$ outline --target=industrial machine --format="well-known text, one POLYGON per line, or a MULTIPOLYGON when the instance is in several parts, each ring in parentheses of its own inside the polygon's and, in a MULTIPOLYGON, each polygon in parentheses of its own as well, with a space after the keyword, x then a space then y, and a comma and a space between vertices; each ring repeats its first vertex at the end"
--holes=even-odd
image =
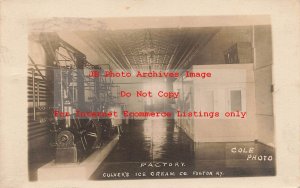
POLYGON ((29 111, 31 115, 28 120, 30 124, 39 124, 43 121, 48 126, 50 133, 50 143, 55 149, 55 163, 73 163, 82 161, 87 156, 95 149, 101 147, 105 141, 110 140, 117 131, 112 124, 111 118, 107 117, 78 117, 75 115, 77 110, 83 111, 92 111, 103 112, 107 111, 110 107, 118 104, 118 94, 114 95, 113 90, 119 91, 117 86, 114 85, 111 79, 103 76, 105 69, 110 70, 109 65, 94 65, 88 62, 84 54, 63 40, 56 33, 41 33, 39 39, 44 49, 46 58, 46 64, 40 64, 34 61, 29 57, 30 61, 29 68, 28 89, 29 111), (91 72, 97 72, 99 76, 92 76, 88 74, 91 72))

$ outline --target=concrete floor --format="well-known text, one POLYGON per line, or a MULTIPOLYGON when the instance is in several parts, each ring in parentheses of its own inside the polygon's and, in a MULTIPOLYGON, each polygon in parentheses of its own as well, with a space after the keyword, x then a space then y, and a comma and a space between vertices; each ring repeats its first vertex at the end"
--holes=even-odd
POLYGON ((130 179, 165 178, 188 178, 211 177, 231 177, 254 176, 270 176, 275 175, 275 153, 274 148, 265 145, 258 142, 247 142, 229 143, 225 142, 219 143, 195 143, 179 128, 174 126, 173 121, 161 120, 147 120, 145 121, 136 121, 124 127, 124 133, 121 137, 118 144, 104 161, 97 169, 90 179, 95 180, 130 179), (248 153, 235 153, 231 151, 234 147, 248 149, 254 147, 253 157, 255 154, 257 159, 266 156, 263 160, 252 160, 253 158, 247 160, 248 153), (266 160, 271 156, 272 160, 266 160))

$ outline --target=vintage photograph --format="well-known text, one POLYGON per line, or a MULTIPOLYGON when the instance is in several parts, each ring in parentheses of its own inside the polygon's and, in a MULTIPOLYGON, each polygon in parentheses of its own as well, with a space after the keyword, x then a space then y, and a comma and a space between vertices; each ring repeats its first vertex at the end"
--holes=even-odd
POLYGON ((270 176, 276 176, 276 149, 273 110, 273 95, 272 66, 273 62, 271 22, 267 23, 249 21, 252 16, 238 16, 238 19, 233 16, 220 16, 218 17, 161 17, 111 18, 59 18, 31 20, 28 36, 28 71, 27 78, 28 114, 28 172, 30 181, 53 180, 88 180, 92 181, 111 180, 193 178, 216 178, 270 176), (223 20, 225 24, 211 25, 215 20, 223 20), (244 24, 230 24, 232 20, 238 20, 244 24))

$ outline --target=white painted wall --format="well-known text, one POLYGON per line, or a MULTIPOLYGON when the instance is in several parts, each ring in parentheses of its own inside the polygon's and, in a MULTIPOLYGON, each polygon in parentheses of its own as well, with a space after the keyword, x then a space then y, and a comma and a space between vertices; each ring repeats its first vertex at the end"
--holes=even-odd
POLYGON ((230 118, 225 119, 221 117, 216 119, 198 118, 194 118, 192 122, 192 126, 187 124, 188 118, 180 120, 180 124, 189 136, 196 142, 220 142, 243 141, 252 141, 257 138, 256 129, 256 112, 255 100, 254 79, 253 64, 241 64, 227 65, 194 65, 191 70, 198 71, 212 72, 212 78, 203 79, 199 78, 195 78, 191 79, 193 83, 190 87, 193 87, 193 102, 194 106, 192 110, 199 111, 201 110, 201 98, 202 97, 201 91, 210 90, 214 92, 214 111, 218 111, 222 114, 229 110, 228 105, 227 93, 229 88, 242 88, 242 98, 244 99, 243 106, 243 110, 245 109, 247 113, 247 119, 240 119, 230 118))
POLYGON ((271 26, 255 26, 254 29, 254 42, 253 40, 255 54, 254 61, 255 88, 256 101, 257 115, 256 113, 257 118, 258 134, 258 140, 264 143, 269 145, 274 146, 274 127, 273 104, 273 96, 271 91, 272 81, 272 43, 271 26))
MULTIPOLYGON (((268 145, 274 146, 274 127, 273 104, 273 98, 271 90, 272 80, 272 40, 271 25, 262 25, 260 26, 253 26, 222 28, 196 56, 192 61, 192 64, 217 64, 220 66, 225 63, 224 56, 224 51, 228 49, 233 44, 237 42, 250 42, 253 44, 254 52, 254 85, 249 85, 250 88, 254 87, 255 94, 255 98, 250 104, 255 103, 256 113, 256 122, 255 122, 257 129, 253 130, 254 138, 268 145)), ((221 130, 217 129, 216 133, 221 130)))

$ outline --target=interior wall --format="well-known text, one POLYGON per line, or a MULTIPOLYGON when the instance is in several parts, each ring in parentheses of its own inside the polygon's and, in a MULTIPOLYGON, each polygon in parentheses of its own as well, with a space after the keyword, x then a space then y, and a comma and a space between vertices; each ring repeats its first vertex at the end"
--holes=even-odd
POLYGON ((237 42, 251 42, 252 40, 252 30, 251 26, 244 26, 242 27, 224 27, 218 32, 213 37, 201 51, 193 58, 192 63, 193 65, 218 64, 225 64, 224 53, 227 49, 237 42))
MULTIPOLYGON (((212 91, 214 94, 214 111, 220 113, 220 118, 209 119, 207 118, 195 118, 193 121, 193 134, 189 135, 195 142, 229 142, 248 141, 252 141, 257 138, 256 131, 256 108, 253 102, 255 98, 254 81, 253 64, 230 64, 225 65, 203 65, 193 66, 193 71, 203 71, 211 72, 213 76, 209 80, 201 79, 193 79, 193 102, 194 106, 193 110, 198 111, 202 111, 203 104, 201 103, 202 91, 212 91), (242 93, 242 102, 243 110, 241 111, 248 112, 246 118, 228 118, 222 117, 225 112, 230 112, 229 105, 228 93, 231 89, 241 89, 242 93)), ((190 134, 188 130, 186 134, 190 134)))
MULTIPOLYGON (((204 128, 200 126, 195 126, 194 129, 198 134, 193 135, 195 141, 219 141, 223 140, 232 141, 239 141, 243 140, 248 141, 257 139, 257 127, 255 118, 255 113, 256 109, 255 104, 252 103, 250 99, 254 100, 255 98, 253 71, 253 64, 250 69, 251 69, 252 73, 248 72, 247 76, 251 75, 252 78, 248 77, 247 79, 249 82, 246 87, 247 93, 247 111, 249 119, 245 122, 244 120, 226 120, 225 122, 227 126, 221 127, 219 126, 223 120, 213 120, 213 122, 210 120, 195 120, 196 124, 202 124, 207 128, 203 129, 204 128), (231 131, 226 131, 228 127, 231 131), (224 135, 225 132, 228 135, 224 135)), ((216 33, 213 37, 207 44, 192 60, 191 64, 196 65, 214 65, 218 64, 215 68, 224 66, 225 62, 224 55, 225 51, 233 45, 238 42, 247 42, 251 43, 253 38, 252 33, 252 26, 241 26, 239 27, 223 27, 220 31, 216 33)), ((218 92, 215 94, 222 95, 222 92, 218 92)), ((213 83, 214 85, 217 83, 213 83)), ((218 87, 222 87, 221 85, 218 87)))
POLYGON ((44 50, 42 46, 39 42, 32 39, 33 40, 29 40, 28 45, 28 50, 29 48, 28 54, 36 64, 46 65, 46 56, 44 50))
MULTIPOLYGON (((32 121, 32 116, 30 113, 28 116, 28 134, 29 140, 28 138, 29 145, 28 143, 29 151, 31 152, 37 149, 42 148, 47 148, 49 144, 49 132, 47 126, 43 123, 41 123, 36 121, 32 121)), ((46 57, 45 52, 42 46, 38 41, 38 36, 30 36, 28 41, 29 49, 28 53, 29 57, 33 60, 35 64, 46 65, 46 57)), ((33 105, 32 102, 28 102, 28 108, 32 108, 33 105)), ((41 102, 41 105, 45 105, 45 102, 41 102)), ((28 82, 28 86, 32 84, 28 82)), ((41 114, 37 113, 37 117, 41 114)))
POLYGON ((254 49, 254 72, 255 86, 254 84, 255 92, 256 118, 256 129, 255 138, 264 143, 273 146, 274 144, 274 134, 273 99, 271 90, 272 82, 272 46, 271 25, 263 25, 259 26, 231 27, 226 27, 221 29, 195 57, 190 64, 225 64, 224 53, 225 51, 236 42, 251 42, 254 49))
POLYGON ((273 107, 272 84, 272 41, 271 26, 254 26, 254 42, 253 40, 255 54, 254 59, 255 88, 257 114, 258 140, 266 144, 273 146, 274 144, 274 124, 273 107))
POLYGON ((98 56, 96 51, 85 41, 84 41, 74 32, 59 32, 57 33, 60 38, 74 47, 81 52, 86 55, 87 61, 88 61, 92 64, 106 64, 106 61, 103 59, 99 59, 99 56, 98 56))

